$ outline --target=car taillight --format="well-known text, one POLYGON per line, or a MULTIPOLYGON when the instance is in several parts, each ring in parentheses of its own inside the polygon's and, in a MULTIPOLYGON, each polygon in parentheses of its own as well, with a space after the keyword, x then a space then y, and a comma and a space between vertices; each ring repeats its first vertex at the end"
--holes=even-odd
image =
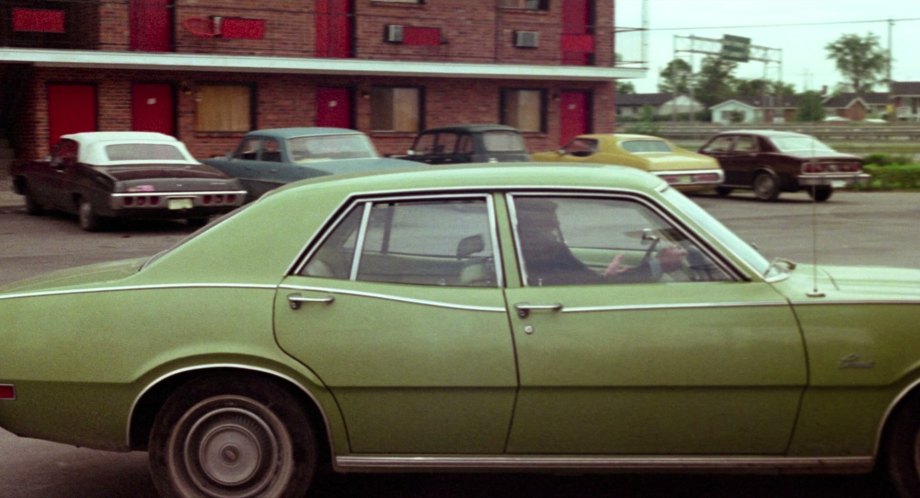
POLYGON ((229 204, 236 202, 236 196, 232 194, 228 194, 226 197, 226 202, 229 204))
POLYGON ((15 391, 15 387, 12 385, 7 385, 3 384, 5 385, 0 385, 0 400, 16 400, 15 391))
POLYGON ((123 205, 126 206, 130 206, 134 204, 134 198, 132 197, 127 197, 123 198, 123 205))
POLYGON ((809 162, 803 164, 802 169, 803 173, 824 173, 827 169, 827 165, 819 163, 813 163, 809 162))
POLYGON ((861 165, 858 163, 844 163, 840 165, 840 171, 851 172, 857 172, 861 170, 861 165))
POLYGON ((702 173, 692 175, 692 181, 695 183, 701 183, 718 182, 722 179, 718 173, 702 173))

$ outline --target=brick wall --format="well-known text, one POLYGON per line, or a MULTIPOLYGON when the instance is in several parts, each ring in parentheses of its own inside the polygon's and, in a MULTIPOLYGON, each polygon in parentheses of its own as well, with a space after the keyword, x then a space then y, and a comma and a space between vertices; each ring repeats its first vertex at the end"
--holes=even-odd
POLYGON ((373 78, 332 78, 308 75, 225 74, 105 70, 82 70, 44 68, 37 70, 30 94, 30 120, 21 131, 22 152, 35 159, 48 154, 48 117, 46 97, 48 83, 95 83, 98 89, 99 128, 106 131, 131 129, 131 83, 136 81, 169 83, 177 87, 177 134, 197 157, 226 154, 236 145, 241 133, 201 133, 195 131, 195 85, 219 81, 253 84, 256 89, 256 126, 260 128, 299 126, 312 126, 315 121, 315 90, 317 86, 349 86, 355 89, 355 111, 357 128, 370 134, 383 154, 402 154, 411 144, 414 133, 370 132, 370 100, 360 96, 373 85, 419 85, 425 88, 425 124, 429 127, 458 123, 495 122, 499 121, 500 89, 505 88, 545 88, 549 96, 546 133, 529 133, 525 135, 531 150, 555 149, 559 130, 559 103, 551 97, 563 89, 568 90, 579 89, 593 92, 593 132, 613 132, 613 84, 603 83, 577 85, 526 81, 449 79, 373 78))
MULTIPOLYGON (((584 90, 592 92, 591 129, 596 132, 614 131, 614 82, 583 83, 579 82, 380 77, 219 73, 127 70, 86 70, 39 68, 31 85, 29 111, 18 125, 17 149, 21 156, 36 158, 48 154, 47 83, 52 82, 95 83, 98 89, 99 123, 100 130, 125 130, 131 127, 131 82, 170 83, 176 90, 176 133, 199 158, 228 153, 238 142, 240 133, 199 133, 195 131, 196 85, 217 81, 248 83, 256 89, 256 127, 313 126, 316 118, 316 90, 317 86, 352 87, 356 128, 369 133, 383 154, 402 154, 411 144, 414 133, 371 132, 369 90, 375 85, 418 86, 424 88, 424 124, 429 127, 455 123, 498 122, 501 88, 542 89, 548 97, 545 133, 529 133, 525 136, 532 151, 558 148, 560 105, 554 97, 564 90, 584 90)), ((417 5, 355 0, 355 52, 358 58, 369 59, 507 63, 556 64, 561 55, 562 0, 551 0, 548 12, 498 9, 498 0, 439 0, 417 5), (383 32, 385 24, 440 28, 444 43, 430 46, 410 46, 384 43, 383 32), (531 50, 513 47, 513 33, 517 30, 540 31, 540 46, 531 50)), ((279 0, 263 5, 237 0, 177 0, 174 11, 176 24, 175 37, 177 52, 252 54, 312 57, 316 48, 313 3, 300 0, 279 0), (216 16, 266 19, 266 31, 264 40, 233 40, 197 37, 181 26, 184 19, 216 16)), ((87 22, 99 22, 99 49, 128 51, 130 40, 128 0, 99 0, 95 14, 86 16, 87 22)), ((595 4, 597 50, 596 64, 612 65, 612 32, 613 0, 598 0, 595 4)))

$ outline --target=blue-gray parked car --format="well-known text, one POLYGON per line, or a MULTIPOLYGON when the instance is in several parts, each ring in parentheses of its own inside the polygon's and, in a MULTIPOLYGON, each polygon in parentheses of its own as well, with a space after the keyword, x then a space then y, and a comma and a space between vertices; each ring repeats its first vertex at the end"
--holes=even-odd
POLYGON ((349 129, 324 127, 297 127, 255 130, 246 133, 235 151, 224 157, 211 158, 203 161, 232 177, 238 178, 248 193, 247 201, 254 200, 268 191, 287 183, 318 176, 397 168, 418 168, 420 163, 381 157, 368 136, 361 132, 349 129))

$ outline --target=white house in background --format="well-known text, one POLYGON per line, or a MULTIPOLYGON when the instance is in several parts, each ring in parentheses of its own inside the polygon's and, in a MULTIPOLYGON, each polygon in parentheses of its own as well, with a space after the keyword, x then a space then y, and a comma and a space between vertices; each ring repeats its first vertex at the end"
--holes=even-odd
POLYGON ((895 113, 896 120, 901 121, 920 121, 920 82, 892 82, 890 92, 890 103, 895 113))
POLYGON ((724 125, 739 124, 747 124, 761 121, 761 110, 753 105, 739 100, 731 99, 710 107, 711 115, 713 123, 724 125))
POLYGON ((723 125, 753 123, 785 123, 793 120, 796 112, 798 98, 794 96, 785 96, 781 98, 774 96, 768 96, 750 97, 740 96, 720 103, 710 107, 712 122, 723 125))
POLYGON ((668 93, 650 93, 646 94, 617 94, 616 99, 616 111, 618 117, 641 117, 642 109, 647 106, 651 107, 656 115, 665 116, 693 113, 704 110, 704 106, 698 101, 687 95, 676 95, 668 93))

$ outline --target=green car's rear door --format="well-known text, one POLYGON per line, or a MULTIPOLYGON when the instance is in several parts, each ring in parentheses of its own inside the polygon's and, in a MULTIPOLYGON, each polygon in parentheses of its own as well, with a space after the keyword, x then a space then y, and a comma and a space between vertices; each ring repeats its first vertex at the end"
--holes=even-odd
POLYGON ((275 301, 276 338, 282 348, 312 370, 332 391, 347 425, 352 454, 499 454, 504 450, 517 387, 513 347, 504 297, 495 268, 491 200, 481 196, 392 199, 357 203, 297 273, 285 279, 275 301))

